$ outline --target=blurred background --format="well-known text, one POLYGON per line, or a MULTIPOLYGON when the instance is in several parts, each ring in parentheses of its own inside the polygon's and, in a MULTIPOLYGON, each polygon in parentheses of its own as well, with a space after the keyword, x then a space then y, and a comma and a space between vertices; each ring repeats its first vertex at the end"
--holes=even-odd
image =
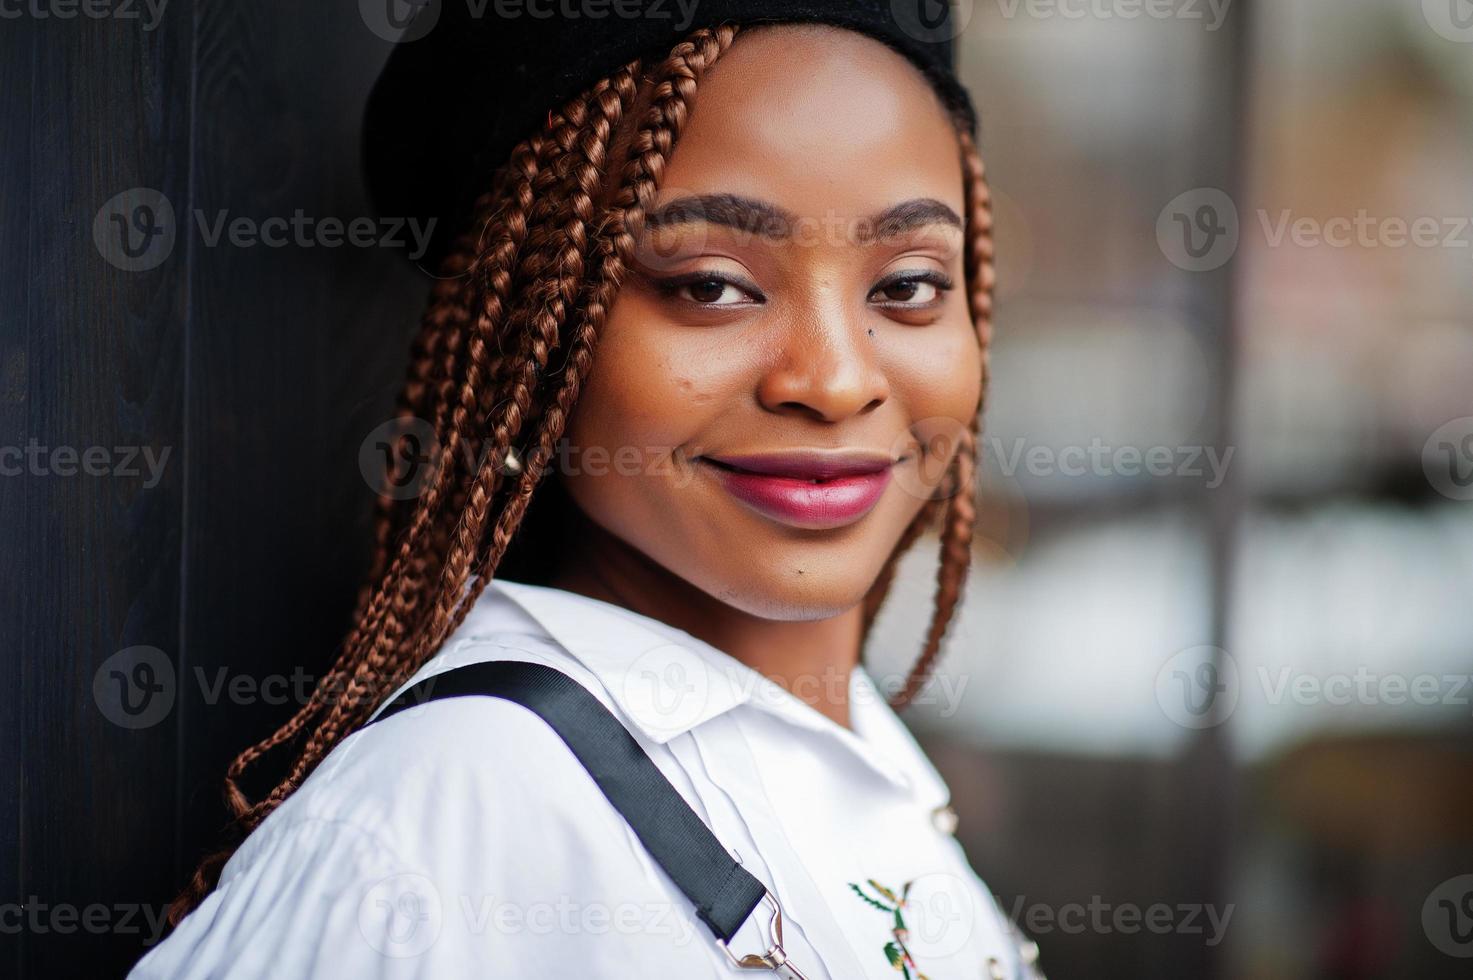
MULTIPOLYGON (((1467 977, 1473 946, 1473 4, 1457 0, 976 0, 953 6, 961 67, 983 114, 982 144, 996 197, 999 297, 974 569, 939 677, 908 716, 955 791, 960 840, 1003 905, 1040 944, 1050 977, 1331 978, 1467 977)), ((0 444, 40 453, 0 483, 0 613, 9 637, 0 702, 0 876, 0 976, 118 975, 158 937, 158 917, 224 820, 217 787, 230 756, 290 713, 291 691, 323 669, 341 636, 367 554, 372 492, 359 471, 365 438, 389 415, 427 282, 396 247, 244 246, 183 229, 195 218, 371 216, 357 163, 359 107, 393 42, 377 7, 166 0, 160 3, 0 7, 0 444), (108 216, 137 213, 176 213, 181 233, 147 255, 105 248, 108 216), (108 688, 115 674, 168 695, 132 704, 108 688)), ((897 674, 917 652, 930 600, 933 547, 915 548, 866 652, 877 675, 897 674)))
MULTIPOLYGON (((963 841, 990 886, 1039 942, 1050 976, 1324 978, 1468 976, 1473 961, 1473 857, 1473 119, 1473 5, 1427 0, 1236 1, 1219 17, 1206 2, 1162 5, 979 3, 959 40, 965 76, 982 107, 983 147, 998 199, 999 305, 993 387, 985 421, 984 521, 966 603, 932 701, 909 715, 956 792, 963 841), (1131 926, 1130 909, 1172 908, 1167 934, 1131 926)), ((931 586, 930 550, 919 549, 904 581, 914 600, 888 611, 870 657, 897 672, 913 651, 931 586)))

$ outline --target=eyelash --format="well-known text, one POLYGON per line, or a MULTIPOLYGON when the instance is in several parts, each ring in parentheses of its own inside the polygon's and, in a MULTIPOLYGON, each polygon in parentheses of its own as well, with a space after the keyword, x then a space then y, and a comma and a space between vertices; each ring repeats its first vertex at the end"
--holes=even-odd
MULTIPOLYGON (((753 303, 763 303, 767 299, 753 283, 721 274, 698 272, 659 280, 655 284, 662 295, 676 299, 681 290, 696 285, 718 285, 737 289, 754 297, 753 303)), ((928 284, 936 288, 941 295, 955 288, 951 277, 941 272, 929 270, 895 272, 883 279, 870 290, 869 297, 900 284, 928 284)), ((937 299, 920 303, 901 301, 890 301, 882 305, 892 309, 920 309, 940 301, 939 295, 937 299)), ((750 305, 747 303, 707 303, 696 300, 686 300, 704 307, 713 308, 728 306, 750 305)))
POLYGON ((870 296, 899 284, 929 284, 937 290, 938 295, 933 301, 919 303, 902 301, 890 301, 885 304, 888 308, 899 309, 920 309, 939 303, 943 295, 955 287, 950 276, 938 271, 928 270, 896 272, 885 278, 871 290, 870 296))
POLYGON ((682 290, 695 285, 712 284, 735 288, 754 297, 754 302, 765 302, 766 298, 754 284, 745 280, 721 274, 696 272, 657 281, 655 284, 662 295, 671 298, 680 298, 703 307, 713 307, 743 305, 749 304, 726 304, 706 303, 677 296, 682 290))

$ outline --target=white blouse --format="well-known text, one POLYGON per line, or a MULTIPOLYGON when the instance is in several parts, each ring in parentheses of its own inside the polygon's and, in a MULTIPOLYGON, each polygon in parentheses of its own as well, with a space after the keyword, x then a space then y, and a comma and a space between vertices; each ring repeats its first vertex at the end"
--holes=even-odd
MULTIPOLYGON (((132 978, 248 978, 722 978, 772 976, 773 972, 737 968, 560 738, 529 709, 501 699, 470 697, 434 701, 359 730, 339 744, 296 792, 252 833, 224 868, 219 887, 133 970, 132 978)), ((610 708, 717 837, 780 903, 788 959, 805 978, 1021 978, 1029 975, 1018 939, 951 834, 948 789, 863 669, 850 680, 852 731, 836 724, 779 686, 698 638, 621 607, 558 589, 496 580, 458 630, 408 684, 467 663, 507 659, 545 663, 573 677, 610 708)), ((769 913, 760 905, 730 945, 738 956, 767 949, 769 913)))

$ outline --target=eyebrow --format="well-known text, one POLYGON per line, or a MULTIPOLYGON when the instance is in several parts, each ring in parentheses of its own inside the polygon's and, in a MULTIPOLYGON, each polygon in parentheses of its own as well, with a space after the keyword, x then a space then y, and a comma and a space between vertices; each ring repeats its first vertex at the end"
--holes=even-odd
MULTIPOLYGON (((769 202, 734 194, 721 193, 681 197, 653 211, 646 219, 646 226, 651 229, 702 222, 724 226, 748 233, 785 238, 801 219, 792 212, 769 202)), ((916 198, 899 203, 861 220, 856 231, 860 244, 891 237, 925 225, 941 224, 963 229, 965 223, 955 209, 935 198, 916 198)))
POLYGON ((647 227, 656 228, 703 222, 729 227, 742 231, 780 236, 788 234, 792 226, 798 219, 792 212, 768 202, 732 194, 685 195, 653 211, 646 220, 647 227))
POLYGON ((909 200, 893 206, 861 222, 859 233, 861 242, 892 237, 913 229, 933 224, 944 224, 960 230, 964 230, 964 222, 960 215, 947 204, 932 198, 922 198, 909 200))

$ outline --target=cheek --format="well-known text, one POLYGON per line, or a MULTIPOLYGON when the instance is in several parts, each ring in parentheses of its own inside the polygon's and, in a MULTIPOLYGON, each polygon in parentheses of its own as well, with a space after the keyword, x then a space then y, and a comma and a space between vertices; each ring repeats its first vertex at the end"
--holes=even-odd
POLYGON ((644 297, 627 291, 617 298, 597 345, 592 368, 565 431, 567 448, 562 465, 563 480, 574 502, 596 523, 647 552, 653 549, 652 539, 680 524, 678 509, 691 476, 682 460, 699 450, 693 443, 720 413, 735 384, 731 371, 714 352, 701 352, 702 332, 688 328, 680 329, 666 322, 644 297))
POLYGON ((713 351, 703 351, 699 331, 674 328, 663 321, 641 296, 624 294, 616 301, 595 352, 594 365, 568 425, 568 442, 575 447, 600 447, 612 453, 620 447, 637 447, 642 454, 666 457, 677 447, 687 444, 718 411, 732 384, 731 371, 713 351))
POLYGON ((910 336, 902 335, 889 353, 889 380, 893 394, 902 400, 912 432, 923 441, 941 436, 954 436, 958 429, 970 425, 980 406, 984 357, 975 330, 968 319, 943 327, 939 324, 910 336))

